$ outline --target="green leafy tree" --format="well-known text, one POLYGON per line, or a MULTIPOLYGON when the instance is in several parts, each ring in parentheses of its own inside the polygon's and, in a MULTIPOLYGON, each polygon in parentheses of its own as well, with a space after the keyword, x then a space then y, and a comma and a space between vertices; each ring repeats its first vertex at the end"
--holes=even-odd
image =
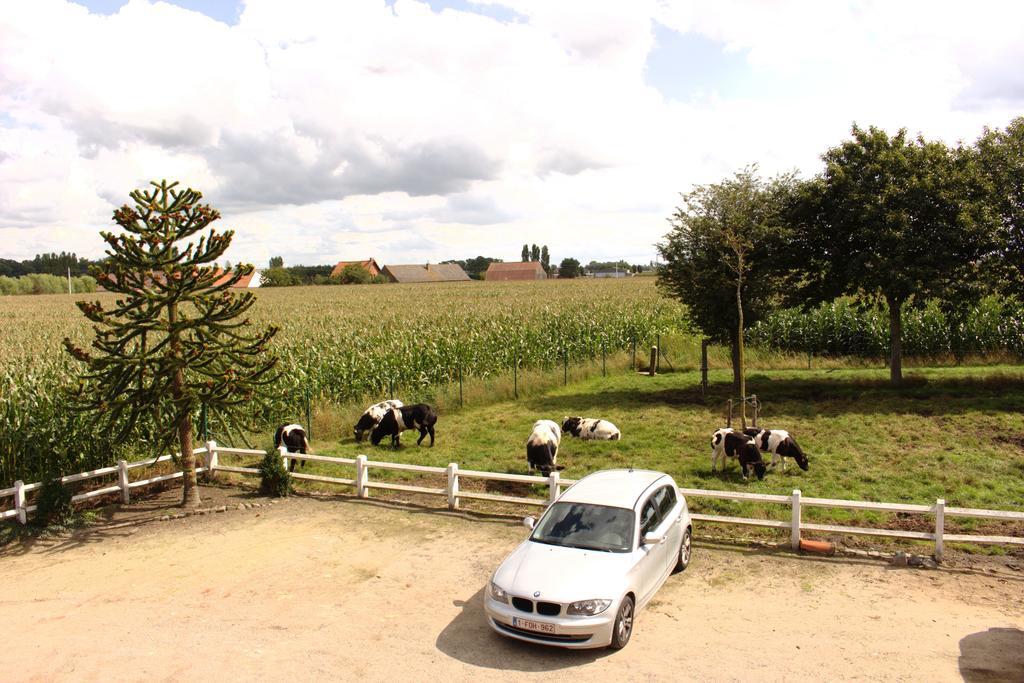
MULTIPOLYGON (((792 293, 803 304, 830 300, 844 293, 883 297, 888 306, 890 335, 890 378, 894 384, 902 381, 902 308, 953 292, 953 283, 971 277, 971 271, 981 257, 992 249, 993 231, 969 156, 937 142, 908 138, 904 129, 892 137, 878 128, 861 129, 854 124, 851 138, 824 153, 825 171, 818 179, 805 185, 801 201, 796 202, 793 223, 799 227, 794 240, 795 256, 787 260, 800 266, 792 293)), ((964 296, 970 290, 956 288, 964 296)))
POLYGON ((261 286, 266 287, 279 287, 292 286, 300 284, 299 280, 288 269, 281 267, 276 268, 270 268, 261 273, 261 286))
POLYGON ((284 267, 283 257, 279 256, 274 256, 269 259, 268 267, 271 269, 284 267))
POLYGON ((987 186, 988 200, 998 215, 997 251, 989 262, 987 272, 999 274, 999 284, 1010 282, 1010 287, 1002 287, 1003 291, 1019 291, 1024 279, 1024 117, 1017 117, 1004 130, 986 129, 975 145, 976 154, 979 170, 987 186), (1016 273, 1006 273, 1006 267, 1013 268, 1016 273))
POLYGON ((358 264, 349 264, 342 269, 339 278, 343 284, 369 284, 372 279, 370 272, 365 268, 358 264))
POLYGON ((558 271, 559 278, 577 278, 582 274, 582 270, 579 260, 572 258, 564 258, 561 262, 558 271))
POLYGON ((657 247, 665 262, 659 271, 658 284, 666 292, 688 305, 692 321, 710 338, 729 343, 732 351, 734 386, 741 397, 746 395, 744 364, 744 331, 774 305, 778 298, 782 277, 773 269, 770 256, 785 233, 783 223, 784 209, 794 183, 792 176, 784 175, 766 182, 758 176, 755 168, 747 168, 719 183, 699 186, 683 196, 684 206, 678 208, 669 220, 672 229, 657 247))
POLYGON ((550 259, 549 251, 547 245, 543 245, 541 249, 540 262, 543 268, 546 273, 551 273, 550 259))
POLYGON ((243 407, 254 395, 257 387, 272 382, 276 360, 267 349, 277 329, 252 330, 246 314, 256 300, 251 292, 234 293, 230 288, 253 270, 251 265, 238 265, 225 281, 215 285, 220 273, 216 263, 230 245, 234 231, 219 233, 212 229, 201 235, 221 214, 208 205, 199 203, 202 194, 191 189, 176 190, 177 183, 152 182, 153 189, 132 191, 133 206, 125 205, 113 213, 121 232, 100 232, 108 247, 106 260, 93 271, 99 283, 119 296, 108 310, 101 302, 81 302, 77 305, 93 324, 94 338, 89 350, 78 347, 69 339, 63 340, 68 352, 86 366, 74 399, 74 408, 91 413, 92 419, 119 440, 127 438, 139 424, 156 425, 152 446, 160 452, 177 442, 184 479, 183 506, 197 506, 200 502, 195 468, 193 415, 204 405, 217 410, 219 416, 238 428, 243 407))
POLYGON ((530 259, 528 260, 535 262, 540 261, 540 249, 537 244, 532 244, 530 250, 530 259))
POLYGON ((521 259, 522 262, 528 262, 530 259, 530 250, 528 245, 524 244, 522 248, 521 259))

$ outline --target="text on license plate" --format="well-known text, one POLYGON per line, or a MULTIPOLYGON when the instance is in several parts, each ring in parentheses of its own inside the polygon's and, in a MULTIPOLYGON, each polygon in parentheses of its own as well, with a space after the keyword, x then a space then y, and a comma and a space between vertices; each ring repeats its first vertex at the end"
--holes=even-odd
POLYGON ((513 617, 513 626, 521 629, 544 633, 555 634, 556 632, 555 626, 551 624, 522 619, 517 617, 513 617))

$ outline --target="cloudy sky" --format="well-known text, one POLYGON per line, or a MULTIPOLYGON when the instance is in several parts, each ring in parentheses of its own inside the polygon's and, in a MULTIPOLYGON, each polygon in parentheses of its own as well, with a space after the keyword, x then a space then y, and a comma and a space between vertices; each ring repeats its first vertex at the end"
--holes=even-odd
POLYGON ((984 126, 1003 127, 1024 109, 1024 2, 847 2, 811 0, 613 0, 246 0, 153 2, 149 0, 8 0, 0 13, 0 257, 25 259, 39 252, 68 250, 94 258, 103 252, 97 233, 132 189, 162 176, 200 189, 237 233, 229 258, 262 264, 278 254, 290 265, 372 257, 386 263, 432 262, 481 254, 515 260, 524 241, 549 245, 553 258, 650 260, 680 192, 756 161, 765 174, 794 169, 809 175, 820 170, 820 152, 844 138, 852 122, 920 132, 930 138, 973 141, 984 126))

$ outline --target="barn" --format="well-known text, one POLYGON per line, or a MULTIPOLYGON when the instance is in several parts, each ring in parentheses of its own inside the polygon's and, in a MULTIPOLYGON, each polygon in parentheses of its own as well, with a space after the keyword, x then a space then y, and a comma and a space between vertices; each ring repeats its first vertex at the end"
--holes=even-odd
POLYGON ((532 261, 526 262, 491 263, 486 271, 485 280, 490 281, 530 281, 547 279, 547 275, 540 262, 532 261))
POLYGON ((381 268, 374 258, 372 258, 362 261, 342 261, 337 263, 332 270, 330 274, 330 278, 336 278, 340 276, 345 267, 352 265, 357 265, 362 267, 370 273, 371 277, 375 277, 381 273, 381 268))
POLYGON ((428 264, 402 265, 385 265, 381 272, 389 281, 400 283, 445 282, 458 281, 469 281, 471 277, 457 264, 428 264))

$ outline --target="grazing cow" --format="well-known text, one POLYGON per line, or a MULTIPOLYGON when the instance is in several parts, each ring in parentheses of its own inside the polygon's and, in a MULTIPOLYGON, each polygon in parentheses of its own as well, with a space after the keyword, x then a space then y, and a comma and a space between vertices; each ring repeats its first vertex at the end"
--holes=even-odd
POLYGON ((712 457, 712 473, 716 468, 717 459, 722 458, 723 471, 727 457, 734 457, 738 458, 744 480, 748 478, 749 470, 753 469, 758 479, 763 479, 766 469, 759 450, 753 439, 745 434, 736 432, 730 428, 722 428, 715 431, 711 439, 712 457))
POLYGON ((793 437, 786 430, 776 430, 749 428, 743 432, 754 439, 760 450, 772 454, 771 466, 774 468, 781 460, 783 472, 786 468, 785 457, 793 458, 802 470, 807 471, 809 467, 808 459, 793 437))
POLYGON ((597 440, 618 440, 622 437, 620 430, 613 424, 607 420, 581 417, 565 417, 562 426, 562 431, 582 439, 597 440))
POLYGON ((534 423, 532 432, 526 443, 527 458, 530 470, 537 469, 546 477, 553 471, 565 469, 564 467, 556 464, 557 454, 561 436, 561 430, 556 422, 549 420, 539 420, 534 423))
POLYGON ((395 399, 390 399, 370 406, 366 409, 357 422, 354 427, 354 435, 356 442, 361 442, 365 432, 372 430, 381 420, 387 411, 395 408, 399 408, 404 405, 402 401, 395 399))
MULTIPOLYGON (((274 439, 275 447, 279 449, 283 444, 288 452, 306 454, 309 448, 306 432, 302 426, 297 424, 289 424, 279 426, 276 431, 274 439)), ((289 458, 289 471, 294 471, 296 460, 289 458)), ((305 466, 305 460, 302 460, 300 465, 305 466)))
POLYGON ((429 434, 431 448, 434 444, 435 433, 434 429, 437 419, 436 411, 430 406, 426 404, 416 404, 411 406, 403 406, 387 411, 371 433, 371 441, 373 445, 377 446, 386 435, 391 437, 392 445, 396 448, 400 446, 400 437, 403 430, 410 429, 418 429, 420 435, 416 445, 420 445, 424 438, 429 434))

